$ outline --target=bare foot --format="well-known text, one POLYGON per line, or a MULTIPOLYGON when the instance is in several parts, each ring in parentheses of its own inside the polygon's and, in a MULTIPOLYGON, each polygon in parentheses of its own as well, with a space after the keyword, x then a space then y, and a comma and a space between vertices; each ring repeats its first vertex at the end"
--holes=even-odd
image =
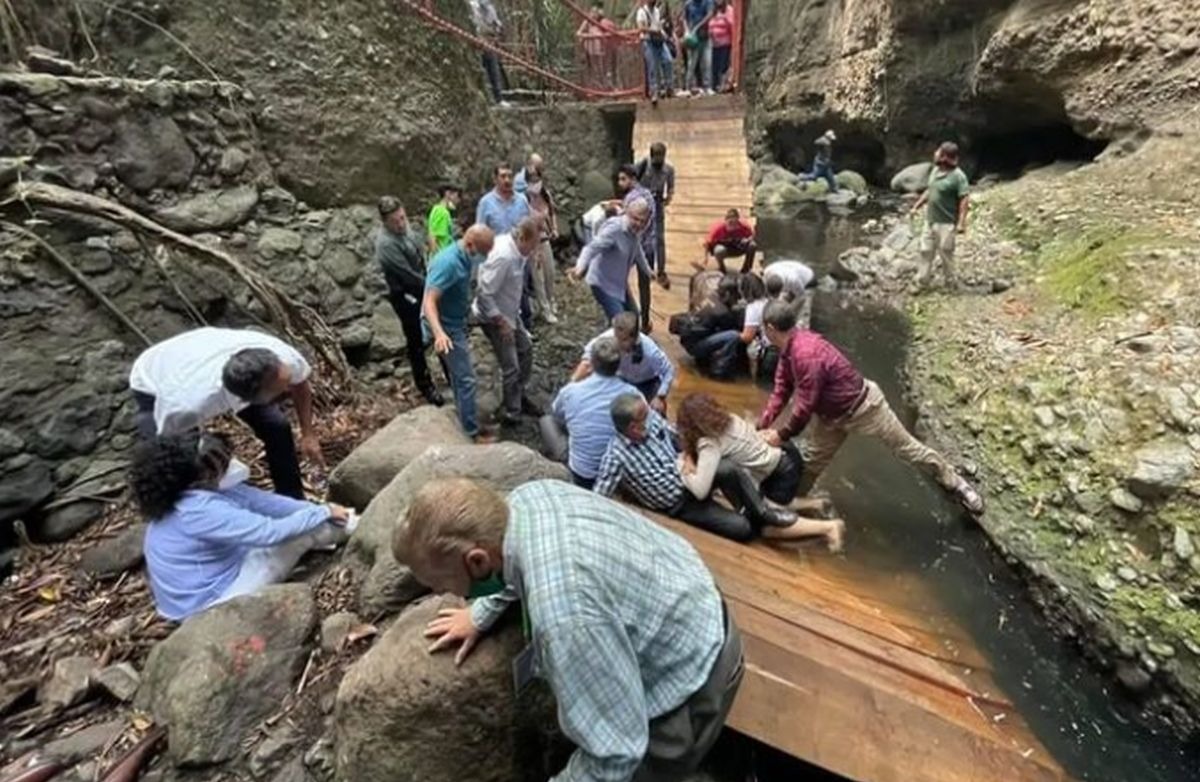
POLYGON ((828 550, 832 553, 841 553, 844 547, 845 521, 838 519, 832 522, 834 526, 826 536, 828 550))
POLYGON ((692 260, 690 263, 691 266, 698 271, 705 271, 706 267, 706 263, 701 261, 692 260))
POLYGON ((831 500, 827 497, 800 497, 794 498, 788 507, 801 515, 829 519, 833 518, 834 509, 831 500))

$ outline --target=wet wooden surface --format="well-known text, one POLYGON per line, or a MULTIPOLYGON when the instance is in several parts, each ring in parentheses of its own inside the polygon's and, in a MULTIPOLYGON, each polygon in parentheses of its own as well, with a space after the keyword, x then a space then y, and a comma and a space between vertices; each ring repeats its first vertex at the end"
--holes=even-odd
MULTIPOLYGON (((940 610, 938 598, 916 573, 879 572, 848 557, 833 557, 813 545, 779 549, 759 543, 748 546, 727 541, 659 516, 658 520, 693 542, 715 574, 745 639, 747 673, 729 722, 733 728, 788 753, 852 779, 873 782, 1015 782, 1066 778, 994 681, 988 661, 966 632, 940 610)), ((640 157, 653 141, 664 141, 677 172, 677 195, 667 214, 668 271, 673 283, 669 293, 655 288, 653 312, 654 335, 681 367, 671 402, 674 409, 682 395, 701 389, 717 394, 731 410, 754 417, 766 395, 748 382, 720 383, 698 376, 667 329, 669 315, 686 310, 690 261, 702 257, 700 243, 709 226, 733 206, 749 214, 753 198, 743 132, 744 105, 740 96, 666 101, 657 108, 639 105, 633 146, 640 157)))

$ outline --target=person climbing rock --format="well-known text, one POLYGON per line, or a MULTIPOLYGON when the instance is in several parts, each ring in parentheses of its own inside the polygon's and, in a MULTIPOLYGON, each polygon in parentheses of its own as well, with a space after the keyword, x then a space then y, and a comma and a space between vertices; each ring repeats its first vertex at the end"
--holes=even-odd
MULTIPOLYGON (((385 196, 378 202, 378 210, 382 224, 374 237, 375 258, 383 273, 388 290, 388 300, 401 323, 414 384, 426 402, 439 406, 444 405, 444 400, 434 383, 426 361, 426 347, 421 328, 421 301, 424 292, 426 261, 420 242, 410 227, 405 208, 395 197, 385 196)), ((445 226, 449 229, 449 217, 445 226)))
MULTIPOLYGON (((492 0, 468 0, 474 26, 477 35, 494 45, 499 46, 504 28, 492 0)), ((498 54, 484 50, 481 56, 484 69, 494 101, 499 107, 506 108, 510 105, 503 97, 505 78, 498 54)))
POLYGON ((468 229, 461 240, 439 252, 431 261, 422 303, 423 325, 427 336, 431 339, 452 387, 459 420, 465 434, 478 442, 494 442, 494 436, 482 430, 478 420, 476 401, 477 380, 469 340, 470 283, 473 269, 483 263, 494 244, 494 233, 486 225, 475 224, 468 229))
POLYGON ((657 278, 665 289, 669 289, 670 281, 667 275, 666 238, 666 228, 665 224, 666 210, 675 196, 675 168, 666 161, 667 147, 662 141, 651 144, 648 157, 642 159, 637 166, 638 182, 652 194, 654 199, 655 253, 653 265, 657 270, 657 278))
POLYGON ((940 263, 947 287, 957 291, 958 283, 954 267, 954 257, 956 246, 956 233, 965 233, 969 206, 969 182, 965 174, 959 167, 959 147, 952 142, 944 142, 935 150, 934 165, 927 187, 912 209, 914 215, 927 204, 926 220, 921 247, 922 266, 914 285, 919 291, 928 284, 935 272, 935 260, 940 263))
POLYGON ((269 471, 276 493, 299 499, 304 498, 304 487, 291 426, 278 402, 285 396, 291 397, 301 430, 299 449, 316 467, 324 468, 324 460, 313 422, 313 394, 310 365, 296 349, 273 336, 252 330, 205 327, 184 332, 148 348, 133 363, 128 381, 137 406, 136 425, 143 440, 195 430, 217 416, 233 413, 246 423, 264 445, 269 471))
POLYGON ((427 223, 428 243, 427 250, 430 255, 434 254, 453 243, 457 237, 455 232, 454 217, 461 198, 461 189, 452 185, 443 185, 439 190, 439 201, 432 206, 427 217, 427 223))
POLYGON ((591 351, 600 339, 614 339, 621 355, 617 377, 636 387, 657 412, 665 413, 667 399, 675 378, 675 369, 669 358, 653 339, 639 332, 637 315, 627 312, 621 312, 612 319, 612 327, 587 343, 584 349, 583 356, 572 376, 572 381, 579 381, 591 374, 591 351))
POLYGON ((875 383, 865 378, 838 349, 814 332, 796 328, 795 308, 781 300, 766 305, 762 328, 767 339, 780 353, 773 392, 758 421, 758 427, 769 446, 780 447, 808 426, 803 444, 808 480, 815 481, 832 460, 849 433, 880 438, 900 458, 927 471, 972 514, 981 514, 985 508, 981 496, 943 456, 911 435, 904 427, 875 383), (789 397, 794 401, 791 417, 778 420, 789 397))
MULTIPOLYGON (((473 584, 499 574, 506 587, 499 593, 473 601, 468 608, 443 610, 425 629, 436 651, 457 647, 456 662, 461 663, 515 601, 520 600, 530 647, 513 668, 519 692, 535 675, 544 678, 559 704, 559 727, 576 748, 557 780, 684 780, 692 775, 718 737, 744 674, 740 634, 702 559, 688 542, 620 504, 560 481, 544 480, 523 484, 506 497, 477 481, 454 479, 431 482, 418 491, 392 539, 392 555, 433 591, 468 596, 473 584)), ((480 713, 487 703, 461 710, 463 720, 480 713)))
POLYGON ((745 220, 741 218, 739 210, 731 207, 726 213, 723 219, 713 224, 706 238, 701 243, 705 254, 703 262, 693 262, 692 266, 700 271, 706 270, 709 257, 715 259, 720 270, 724 274, 728 273, 725 262, 729 258, 743 257, 741 273, 746 274, 752 270, 757 251, 754 228, 745 220))
POLYGON ((834 193, 838 192, 838 184, 834 172, 832 160, 833 154, 833 145, 837 139, 835 132, 828 129, 822 136, 815 140, 813 165, 811 171, 799 177, 799 181, 803 183, 823 179, 828 183, 829 192, 834 193))

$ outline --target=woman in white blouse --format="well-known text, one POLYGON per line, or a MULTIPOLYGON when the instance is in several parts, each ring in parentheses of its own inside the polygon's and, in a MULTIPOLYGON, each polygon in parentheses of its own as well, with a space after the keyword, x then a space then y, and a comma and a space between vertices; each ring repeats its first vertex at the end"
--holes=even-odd
MULTIPOLYGON (((718 467, 723 463, 746 471, 759 487, 764 497, 774 503, 785 506, 793 504, 803 471, 803 461, 797 449, 789 442, 781 448, 768 445, 750 423, 726 410, 712 395, 695 392, 684 399, 679 410, 676 425, 682 443, 681 470, 685 486, 697 499, 710 496, 718 467)), ((788 531, 788 537, 823 537, 831 551, 841 551, 845 525, 841 519, 825 520, 801 518, 788 531)))

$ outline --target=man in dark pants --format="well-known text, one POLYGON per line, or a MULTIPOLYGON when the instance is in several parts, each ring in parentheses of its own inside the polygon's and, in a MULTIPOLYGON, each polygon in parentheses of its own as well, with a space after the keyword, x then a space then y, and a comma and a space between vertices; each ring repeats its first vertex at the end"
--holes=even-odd
POLYGON ((138 409, 136 420, 139 434, 147 439, 200 428, 211 419, 227 413, 236 413, 264 444, 269 470, 277 493, 301 499, 305 496, 291 425, 276 402, 285 395, 292 398, 301 429, 300 450, 315 466, 324 467, 320 443, 314 429, 310 365, 298 351, 275 337, 256 331, 205 327, 186 332, 146 349, 133 364, 129 381, 138 409))
POLYGON ((641 161, 636 168, 640 184, 652 193, 655 207, 654 216, 656 249, 654 263, 659 281, 665 289, 669 289, 670 282, 666 272, 665 223, 666 208, 673 198, 675 191, 675 171, 672 165, 666 162, 667 146, 662 142, 655 142, 651 145, 649 156, 641 161))
POLYGON ((382 270, 388 287, 389 300, 401 323, 405 337, 407 353, 415 385, 427 402, 439 406, 444 405, 444 399, 434 384, 426 360, 421 324, 421 303, 425 282, 425 257, 421 243, 410 230, 405 209, 395 197, 385 196, 379 200, 378 208, 382 224, 375 237, 375 258, 382 270))
MULTIPOLYGON (((494 45, 499 45, 504 29, 492 0, 468 0, 475 28, 478 35, 494 45)), ((494 100, 499 107, 509 107, 508 102, 503 99, 504 76, 499 58, 494 52, 484 50, 482 54, 482 62, 494 100)))

